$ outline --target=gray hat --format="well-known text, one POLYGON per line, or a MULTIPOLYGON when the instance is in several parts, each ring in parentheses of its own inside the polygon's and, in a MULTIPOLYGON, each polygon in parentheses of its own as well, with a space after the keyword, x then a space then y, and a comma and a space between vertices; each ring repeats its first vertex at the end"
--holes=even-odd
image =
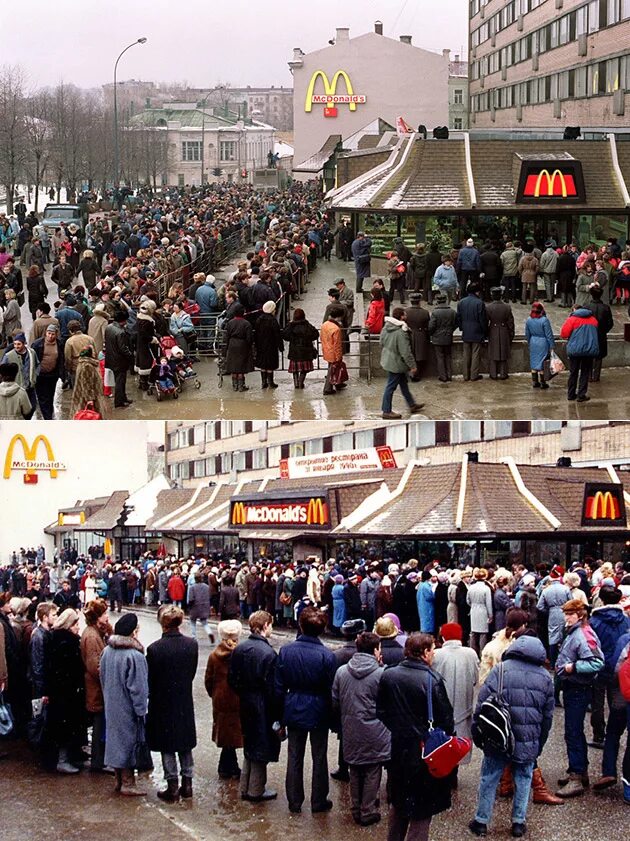
POLYGON ((438 303, 446 303, 448 299, 448 297, 445 293, 441 292, 438 292, 434 297, 435 302, 438 303))
POLYGON ((411 303, 417 303, 421 301, 422 299, 422 294, 419 292, 414 292, 410 293, 409 298, 411 303))
POLYGON ((59 329, 58 325, 50 323, 46 328, 46 332, 53 332, 56 334, 59 330, 59 329))

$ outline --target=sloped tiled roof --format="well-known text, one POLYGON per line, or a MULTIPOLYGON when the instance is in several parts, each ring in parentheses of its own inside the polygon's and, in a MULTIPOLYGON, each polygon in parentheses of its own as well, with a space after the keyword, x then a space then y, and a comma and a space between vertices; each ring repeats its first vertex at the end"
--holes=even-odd
POLYGON ((123 510, 124 505, 129 496, 129 491, 115 491, 110 496, 104 506, 100 508, 87 518, 85 522, 81 525, 76 526, 75 529, 86 531, 108 531, 113 529, 117 524, 123 510))
POLYGON ((146 529, 151 531, 155 523, 173 513, 182 506, 189 502, 196 490, 192 488, 184 489, 170 489, 161 491, 158 495, 156 508, 152 517, 147 522, 146 529))
POLYGON ((293 171, 304 172, 311 172, 316 173, 321 171, 333 155, 337 147, 342 142, 342 136, 339 134, 334 134, 329 136, 319 151, 301 163, 293 167, 293 171))

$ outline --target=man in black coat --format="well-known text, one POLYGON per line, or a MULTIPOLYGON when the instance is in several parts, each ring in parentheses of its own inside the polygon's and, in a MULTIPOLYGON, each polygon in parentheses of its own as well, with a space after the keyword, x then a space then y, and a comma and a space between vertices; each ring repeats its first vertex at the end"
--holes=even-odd
POLYGON ((193 757, 192 751, 196 744, 196 734, 192 688, 198 662, 198 646, 196 640, 182 635, 179 629, 185 616, 181 608, 170 605, 162 609, 159 619, 163 634, 161 639, 151 644, 147 649, 149 700, 146 734, 149 750, 161 752, 162 762, 167 788, 158 792, 158 797, 167 802, 175 802, 182 798, 192 798, 193 757), (181 772, 181 786, 178 785, 177 753, 181 772))
POLYGON ((360 594, 358 586, 358 576, 355 574, 351 574, 344 588, 344 600, 346 611, 346 620, 362 619, 362 610, 360 594))
POLYGON ((488 320, 488 352, 489 374, 491 379, 499 379, 503 380, 508 378, 508 364, 512 342, 515 334, 514 318, 510 304, 501 300, 502 292, 502 287, 492 287, 491 292, 492 301, 485 306, 488 320))
POLYGON ((280 739, 272 727, 279 720, 280 712, 275 694, 275 670, 278 656, 268 641, 272 633, 273 617, 265 611, 257 611, 249 617, 250 636, 236 647, 231 656, 227 682, 239 697, 244 750, 244 759, 240 783, 241 799, 253 802, 261 802, 277 798, 277 792, 266 789, 267 763, 278 761, 280 750, 280 739))
POLYGON ((602 300, 603 289, 595 284, 590 290, 591 300, 586 306, 593 314, 597 320, 598 324, 597 328, 599 351, 598 357, 593 360, 593 366, 590 380, 596 382, 600 381, 601 371, 603 358, 607 357, 607 336, 614 324, 611 307, 602 300))
POLYGON ((499 255, 489 242, 487 243, 483 251, 480 255, 481 271, 481 275, 483 275, 483 300, 490 300, 490 291, 493 286, 497 286, 502 278, 503 266, 499 255))
POLYGON ((126 408, 132 404, 126 393, 126 382, 128 370, 133 363, 134 356, 129 343, 129 336, 125 329, 127 318, 126 312, 116 311, 114 321, 105 328, 105 367, 113 371, 115 382, 114 404, 115 408, 126 408))
POLYGON ((468 295, 458 303, 457 312, 457 327, 461 330, 464 348, 463 361, 463 373, 465 381, 474 381, 481 380, 482 376, 479 372, 482 346, 487 334, 488 326, 486 307, 480 297, 480 289, 477 283, 471 283, 468 288, 468 295))

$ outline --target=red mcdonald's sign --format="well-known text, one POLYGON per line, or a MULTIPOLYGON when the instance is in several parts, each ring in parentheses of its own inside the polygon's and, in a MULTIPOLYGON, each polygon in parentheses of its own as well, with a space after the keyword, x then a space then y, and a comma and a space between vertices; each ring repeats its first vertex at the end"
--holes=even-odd
POLYGON ((584 526, 604 525, 626 527, 626 517, 625 502, 623 492, 623 486, 618 484, 603 484, 587 483, 585 487, 582 522, 584 526))
POLYGON ((322 528, 330 526, 330 515, 328 502, 325 496, 315 496, 308 498, 302 498, 294 500, 253 500, 249 501, 233 500, 231 504, 230 524, 242 528, 248 528, 273 525, 285 528, 303 528, 307 526, 322 528))
POLYGON ((534 161, 525 159, 522 164, 517 198, 517 202, 531 203, 562 202, 585 202, 585 191, 581 163, 573 158, 563 158, 557 157, 553 159, 534 161))

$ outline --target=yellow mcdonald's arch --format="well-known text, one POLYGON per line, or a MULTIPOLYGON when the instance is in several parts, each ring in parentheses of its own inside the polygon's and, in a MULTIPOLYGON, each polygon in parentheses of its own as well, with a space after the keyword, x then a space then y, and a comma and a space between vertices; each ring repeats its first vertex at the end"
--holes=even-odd
POLYGON ((562 190, 562 194, 563 198, 567 198, 568 194, 567 191, 566 180, 562 172, 558 169, 554 170, 552 176, 547 169, 543 169, 539 174, 536 183, 534 194, 536 198, 540 197, 541 187, 542 181, 545 176, 547 179, 547 191, 546 195, 553 196, 553 192, 556 176, 560 179, 562 190))
MULTIPOLYGON (((19 443, 21 444, 26 462, 34 462, 36 458, 38 448, 40 443, 44 445, 47 459, 52 466, 39 469, 49 469, 51 478, 57 478, 58 474, 58 469, 53 466, 55 459, 52 447, 46 436, 42 435, 37 435, 34 440, 32 446, 29 446, 23 434, 15 434, 11 440, 5 457, 3 477, 9 479, 12 471, 12 464, 15 446, 19 443)), ((32 475, 36 472, 36 468, 27 467, 26 472, 27 475, 32 475)))
POLYGON ((311 498, 309 501, 307 511, 307 525, 325 525, 327 521, 327 513, 325 504, 322 499, 316 498, 318 499, 311 498))
MULTIPOLYGON (((326 72, 318 70, 313 73, 307 89, 305 101, 305 112, 310 113, 312 110, 312 99, 316 82, 320 76, 324 85, 324 91, 327 96, 334 96, 339 78, 344 78, 348 96, 352 96, 354 92, 348 75, 345 71, 341 70, 336 71, 331 82, 329 82, 326 72)), ((356 112, 356 102, 349 102, 349 109, 356 112)))
POLYGON ((612 520, 617 519, 617 508, 615 504, 615 500, 611 492, 607 491, 605 492, 599 491, 595 494, 591 511, 591 519, 608 519, 612 520))
POLYGON ((232 512, 232 525, 242 525, 246 524, 246 519, 245 508, 244 503, 240 502, 233 503, 232 512))

